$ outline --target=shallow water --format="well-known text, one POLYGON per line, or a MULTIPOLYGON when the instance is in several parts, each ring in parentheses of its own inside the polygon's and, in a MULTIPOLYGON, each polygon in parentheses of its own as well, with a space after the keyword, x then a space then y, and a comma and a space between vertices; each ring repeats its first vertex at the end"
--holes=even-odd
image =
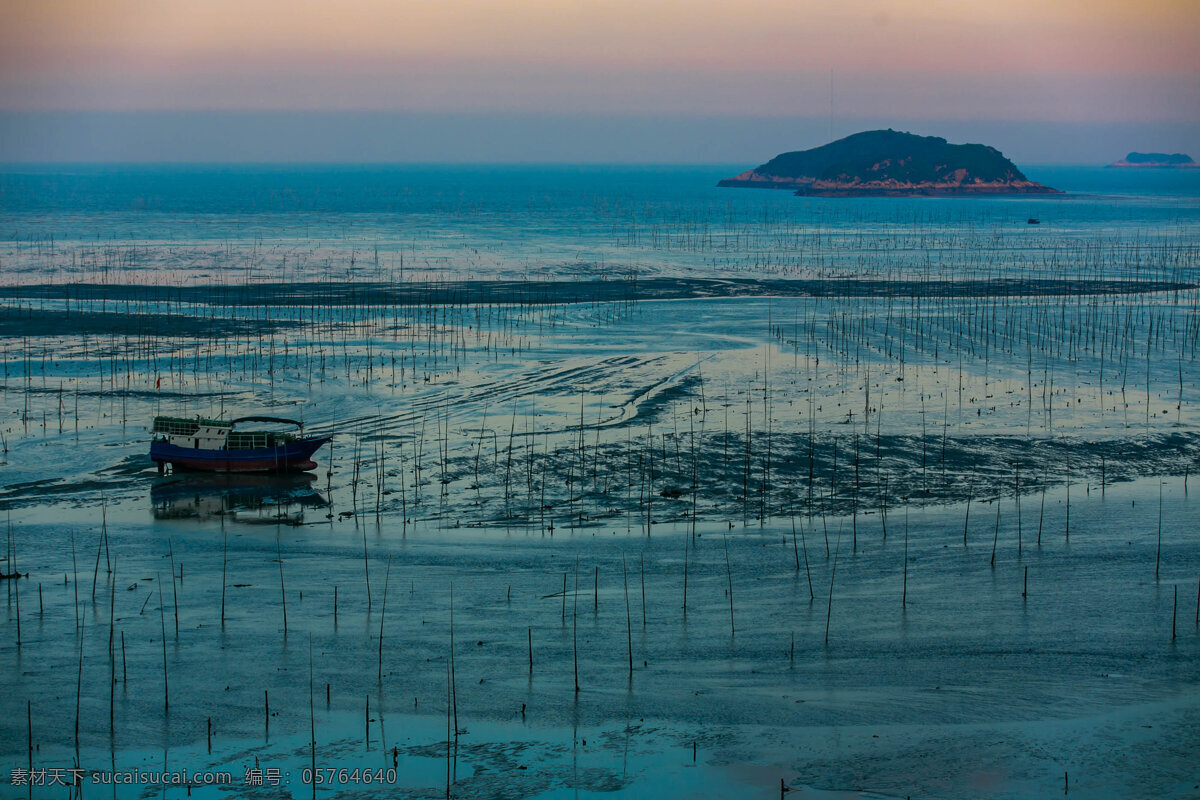
MULTIPOLYGON (((1032 178, 1077 191, 1059 198, 827 201, 711 188, 728 169, 596 170, 448 169, 312 170, 11 168, 0 177, 0 345, 4 358, 0 499, 11 521, 4 563, 7 602, 0 645, 0 768, 15 796, 61 797, 64 788, 10 786, 33 741, 35 767, 228 769, 233 788, 192 787, 192 796, 312 796, 300 777, 307 766, 395 768, 403 796, 446 796, 468 797, 777 796, 781 780, 801 797, 865 797, 1196 796, 1200 559, 1194 519, 1200 428, 1197 412, 1199 177, 1050 169, 1032 178), (158 476, 146 456, 146 425, 154 415, 276 413, 336 437, 301 479, 158 476), (245 785, 254 760, 291 773, 287 787, 245 785)), ((343 779, 318 796, 392 796, 343 779)), ((142 796, 186 797, 187 788, 144 785, 142 796)), ((86 785, 84 795, 119 796, 110 786, 86 785)))
MULTIPOLYGON (((186 520, 155 518, 144 501, 119 501, 107 507, 105 547, 89 510, 67 511, 57 526, 14 514, 19 566, 44 579, 21 584, 22 645, 6 642, 6 763, 24 764, 23 711, 31 703, 40 764, 70 767, 78 685, 81 761, 90 771, 117 762, 234 770, 240 782, 253 754, 264 764, 290 764, 294 777, 308 758, 308 694, 316 697, 318 758, 337 767, 380 765, 396 745, 408 758, 397 782, 423 797, 443 792, 451 591, 460 796, 537 797, 571 789, 656 791, 697 741, 699 770, 766 792, 778 782, 895 795, 971 797, 983 780, 991 797, 1050 792, 1068 771, 1084 796, 1169 796, 1194 775, 1198 634, 1193 594, 1200 571, 1190 499, 1179 479, 1163 486, 1163 544, 1157 551, 1157 481, 1143 481, 1081 492, 1072 502, 1069 540, 1064 490, 1022 507, 1018 534, 1015 501, 983 504, 907 512, 891 512, 886 540, 877 516, 797 519, 797 539, 787 524, 698 526, 697 532, 657 525, 649 537, 598 530, 536 534, 515 531, 355 526, 353 519, 295 526, 233 515, 186 520), (617 770, 616 749, 629 737, 637 756, 617 770), (213 755, 196 751, 213 719, 213 755), (163 630, 170 710, 163 714, 163 630), (368 746, 364 709, 369 701, 373 723, 368 746), (172 561, 184 579, 167 588, 172 561), (1127 524, 1119 530, 1104 522, 1118 513, 1127 524), (1138 751, 1154 766, 1134 768, 1138 751)), ((16 596, 10 590, 8 626, 15 624, 16 596)), ((667 796, 694 796, 684 783, 667 796)))

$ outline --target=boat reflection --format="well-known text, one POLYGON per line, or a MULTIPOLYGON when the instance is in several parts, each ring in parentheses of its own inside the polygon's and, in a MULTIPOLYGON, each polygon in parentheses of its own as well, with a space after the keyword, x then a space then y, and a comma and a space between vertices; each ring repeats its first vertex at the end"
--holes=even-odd
POLYGON ((160 520, 206 519, 221 518, 248 524, 291 525, 303 524, 305 512, 327 507, 329 502, 312 487, 317 477, 310 473, 253 475, 181 473, 157 480, 151 487, 152 516, 160 520))

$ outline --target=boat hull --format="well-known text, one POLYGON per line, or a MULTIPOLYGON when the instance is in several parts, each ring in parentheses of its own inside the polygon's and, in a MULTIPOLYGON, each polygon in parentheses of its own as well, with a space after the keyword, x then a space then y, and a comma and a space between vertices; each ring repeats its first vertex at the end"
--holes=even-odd
POLYGON ((161 466, 169 463, 175 471, 239 473, 268 473, 309 471, 316 468, 317 464, 310 457, 332 437, 315 437, 299 440, 275 447, 241 450, 211 450, 182 447, 161 441, 151 442, 150 458, 161 466))

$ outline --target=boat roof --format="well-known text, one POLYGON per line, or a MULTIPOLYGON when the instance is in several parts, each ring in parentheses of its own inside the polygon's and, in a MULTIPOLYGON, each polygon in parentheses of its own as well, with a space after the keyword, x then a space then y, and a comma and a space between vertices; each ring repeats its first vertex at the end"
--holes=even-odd
POLYGON ((189 435, 200 426, 232 429, 236 424, 246 422, 262 422, 291 425, 302 429, 304 425, 300 421, 288 418, 270 416, 252 415, 229 420, 216 420, 202 418, 198 416, 190 418, 163 416, 156 416, 153 421, 152 430, 159 433, 180 433, 189 435))
POLYGON ((295 419, 269 416, 254 415, 237 418, 233 420, 231 424, 235 424, 245 422, 267 422, 272 423, 287 424, 303 428, 303 423, 295 419))
POLYGON ((191 427, 196 426, 219 427, 231 427, 233 423, 226 420, 215 420, 202 418, 198 416, 190 418, 183 417, 155 416, 153 422, 153 427, 156 431, 181 426, 191 427))

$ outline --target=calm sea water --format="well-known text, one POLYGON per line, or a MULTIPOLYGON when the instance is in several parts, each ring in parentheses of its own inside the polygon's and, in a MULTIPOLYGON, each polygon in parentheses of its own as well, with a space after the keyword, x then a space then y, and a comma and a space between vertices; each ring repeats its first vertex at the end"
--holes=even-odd
POLYGON ((746 165, 636 167, 543 166, 81 166, 7 166, 0 171, 0 279, 27 281, 50 277, 85 279, 97 269, 123 268, 132 281, 154 282, 154 272, 168 272, 193 282, 238 279, 366 277, 397 273, 475 278, 596 274, 783 275, 912 271, 954 273, 976 268, 981 247, 1019 271, 1044 262, 1044 254, 1081 249, 1194 245, 1200 220, 1200 171, 1125 171, 1097 168, 1034 167, 1028 176, 1064 191, 1065 195, 981 198, 806 199, 784 191, 717 189, 715 183, 746 165), (48 250, 49 242, 109 248, 109 255, 59 252, 48 250), (166 253, 161 248, 218 245, 232 254, 166 253))

